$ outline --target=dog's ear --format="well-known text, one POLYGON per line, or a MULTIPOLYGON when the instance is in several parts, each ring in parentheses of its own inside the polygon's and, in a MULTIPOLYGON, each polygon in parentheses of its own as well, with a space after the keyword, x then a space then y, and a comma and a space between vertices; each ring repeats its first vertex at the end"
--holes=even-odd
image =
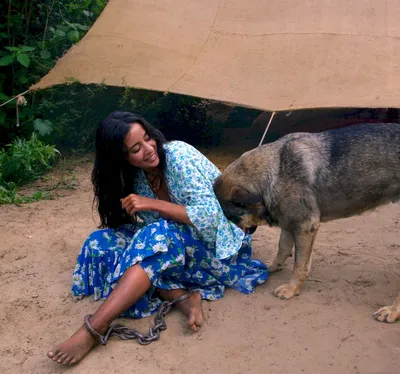
POLYGON ((248 191, 244 189, 239 187, 235 187, 232 192, 232 200, 238 203, 243 204, 256 204, 262 201, 262 196, 259 194, 251 193, 248 191))

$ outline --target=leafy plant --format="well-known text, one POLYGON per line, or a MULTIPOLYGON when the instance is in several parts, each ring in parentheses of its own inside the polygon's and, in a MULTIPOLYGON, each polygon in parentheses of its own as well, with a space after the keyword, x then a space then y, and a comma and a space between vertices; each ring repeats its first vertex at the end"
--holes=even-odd
POLYGON ((0 204, 21 204, 34 202, 39 201, 45 199, 51 199, 53 198, 48 191, 36 191, 30 195, 26 196, 22 196, 18 194, 16 183, 10 182, 0 186, 0 204))
POLYGON ((34 128, 39 134, 43 136, 48 135, 53 131, 52 125, 51 121, 47 120, 43 120, 38 118, 37 119, 33 121, 34 128))
MULTIPOLYGON (((105 7, 107 0, 45 0, 41 1, 27 0, 0 1, 0 104, 25 91, 51 69, 59 58, 75 43, 79 41, 86 33, 105 7)), ((29 137, 32 131, 38 131, 41 136, 48 136, 55 125, 46 122, 46 114, 40 106, 40 102, 34 100, 34 95, 27 95, 28 105, 19 108, 19 118, 20 126, 16 126, 16 118, 15 101, 0 108, 0 148, 17 137, 29 137)))
POLYGON ((17 138, 9 145, 7 150, 3 149, 0 152, 0 184, 5 185, 3 184, 12 182, 18 185, 37 179, 43 174, 43 172, 51 167, 51 163, 56 159, 57 154, 59 154, 58 150, 53 146, 44 144, 37 136, 34 132, 29 140, 17 138))
POLYGON ((33 47, 25 46, 20 47, 6 46, 5 49, 9 51, 9 53, 0 58, 0 66, 6 66, 11 64, 15 61, 18 61, 22 66, 27 67, 30 65, 30 60, 29 53, 34 51, 37 48, 33 47))

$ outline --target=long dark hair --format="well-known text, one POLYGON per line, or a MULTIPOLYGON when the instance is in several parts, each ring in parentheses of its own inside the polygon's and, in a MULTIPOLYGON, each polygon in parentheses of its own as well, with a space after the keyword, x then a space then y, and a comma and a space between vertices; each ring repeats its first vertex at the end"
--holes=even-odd
POLYGON ((149 124, 145 119, 138 115, 129 112, 115 111, 110 114, 107 118, 100 122, 96 131, 96 138, 95 142, 96 154, 95 161, 92 173, 92 181, 94 189, 94 199, 93 203, 97 203, 97 207, 101 221, 99 228, 116 228, 122 224, 134 222, 133 218, 128 215, 124 209, 122 209, 120 199, 132 193, 133 183, 135 176, 138 169, 128 163, 127 158, 127 150, 124 144, 124 140, 134 123, 139 123, 145 130, 157 143, 157 149, 160 161, 160 169, 163 171, 165 167, 165 153, 162 145, 166 143, 164 135, 158 130, 149 124))

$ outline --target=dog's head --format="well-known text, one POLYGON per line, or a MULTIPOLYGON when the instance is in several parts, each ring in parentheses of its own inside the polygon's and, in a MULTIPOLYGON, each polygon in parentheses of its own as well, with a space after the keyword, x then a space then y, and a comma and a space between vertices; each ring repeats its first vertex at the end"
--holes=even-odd
POLYGON ((239 185, 240 181, 230 178, 228 174, 224 173, 216 179, 214 186, 214 191, 224 213, 227 218, 241 228, 245 233, 253 233, 259 225, 269 224, 267 217, 268 216, 267 211, 263 203, 262 195, 256 192, 250 190, 249 185, 247 188, 239 185))

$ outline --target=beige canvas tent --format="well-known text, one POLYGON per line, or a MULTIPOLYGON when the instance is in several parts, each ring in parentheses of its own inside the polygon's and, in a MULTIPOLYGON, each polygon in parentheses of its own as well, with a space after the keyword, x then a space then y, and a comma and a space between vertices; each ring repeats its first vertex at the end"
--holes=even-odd
POLYGON ((47 87, 74 79, 84 83, 104 83, 108 85, 126 86, 191 95, 273 111, 303 108, 332 107, 400 107, 400 0, 278 0, 110 0, 101 16, 80 43, 72 48, 43 79, 31 88, 36 89, 47 87))

